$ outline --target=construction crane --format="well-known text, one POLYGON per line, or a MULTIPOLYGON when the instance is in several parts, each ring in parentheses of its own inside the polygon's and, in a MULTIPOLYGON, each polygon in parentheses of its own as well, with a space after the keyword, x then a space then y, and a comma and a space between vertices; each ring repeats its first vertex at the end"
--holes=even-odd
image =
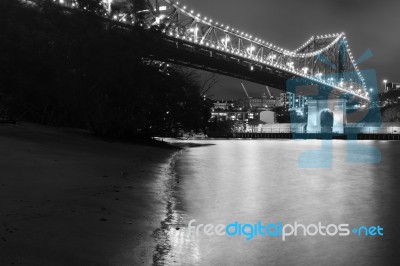
POLYGON ((244 84, 242 82, 241 84, 243 89, 246 95, 249 102, 249 105, 251 109, 252 107, 249 95, 248 94, 246 89, 245 88, 244 84))
POLYGON ((266 86, 267 91, 270 97, 270 99, 273 99, 274 98, 271 94, 268 86, 266 86))

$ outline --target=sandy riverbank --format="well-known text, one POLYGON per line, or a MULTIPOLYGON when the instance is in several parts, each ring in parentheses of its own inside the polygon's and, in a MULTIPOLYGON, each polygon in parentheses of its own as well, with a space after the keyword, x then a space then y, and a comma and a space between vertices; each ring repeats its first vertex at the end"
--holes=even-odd
POLYGON ((167 170, 170 158, 178 150, 165 148, 103 141, 83 132, 55 129, 31 124, 9 125, 0 124, 0 265, 148 265, 152 263, 155 245, 152 235, 165 214, 165 205, 162 199, 163 189, 163 176, 169 174, 167 170))

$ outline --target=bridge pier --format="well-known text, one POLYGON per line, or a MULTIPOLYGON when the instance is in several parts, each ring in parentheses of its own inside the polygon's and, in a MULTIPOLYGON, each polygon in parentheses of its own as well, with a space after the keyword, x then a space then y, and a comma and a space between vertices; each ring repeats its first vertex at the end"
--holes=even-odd
POLYGON ((346 111, 346 100, 342 99, 330 99, 328 100, 308 100, 308 110, 307 133, 321 133, 321 114, 326 111, 333 113, 333 117, 332 132, 337 133, 344 134, 344 127, 347 122, 346 111))

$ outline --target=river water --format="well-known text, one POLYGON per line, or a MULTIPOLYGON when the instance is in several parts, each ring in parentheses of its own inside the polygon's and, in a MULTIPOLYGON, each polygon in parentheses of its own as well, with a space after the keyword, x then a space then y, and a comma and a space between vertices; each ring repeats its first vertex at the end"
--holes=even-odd
POLYGON ((189 142, 215 145, 187 148, 180 153, 173 167, 175 176, 170 185, 169 203, 171 216, 167 223, 165 240, 169 247, 162 255, 157 264, 170 265, 399 265, 400 261, 400 214, 400 142, 392 141, 363 141, 354 146, 349 146, 351 142, 340 140, 326 141, 314 140, 206 140, 189 142), (247 241, 247 236, 208 235, 201 228, 196 234, 196 227, 187 228, 192 219, 192 226, 203 224, 222 224, 226 226, 236 221, 241 224, 272 223, 315 225, 347 224, 349 230, 363 227, 367 228, 380 226, 383 236, 373 231, 367 237, 365 229, 344 235, 303 235, 301 227, 297 236, 287 236, 284 242, 281 236, 258 235, 247 241), (326 148, 322 153, 307 158, 301 157, 302 152, 321 149, 326 148), (326 163, 313 165, 320 168, 307 168, 303 163, 307 161, 321 160, 326 163), (381 154, 377 160, 376 153, 381 154))

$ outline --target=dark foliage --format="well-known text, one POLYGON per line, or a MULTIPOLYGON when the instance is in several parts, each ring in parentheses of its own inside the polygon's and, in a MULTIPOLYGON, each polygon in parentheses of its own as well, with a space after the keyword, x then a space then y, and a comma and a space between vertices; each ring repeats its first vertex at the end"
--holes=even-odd
POLYGON ((208 124, 208 127, 206 132, 208 137, 229 137, 232 132, 233 132, 235 124, 235 122, 230 120, 227 120, 219 121, 216 116, 215 118, 211 120, 208 124))
POLYGON ((279 106, 275 107, 271 110, 275 113, 274 115, 274 119, 276 123, 290 123, 290 112, 289 112, 287 107, 285 106, 279 106))
MULTIPOLYGON (((151 39, 158 35, 156 31, 150 34, 134 28, 128 29, 119 27, 101 19, 93 13, 69 11, 45 1, 34 8, 25 6, 13 0, 5 0, 0 8, 0 90, 2 105, 7 106, 9 112, 14 118, 58 126, 71 126, 89 129, 100 135, 120 138, 135 136, 169 135, 178 129, 197 131, 204 128, 209 118, 209 105, 200 95, 200 88, 195 77, 161 62, 146 60, 147 48, 157 43, 151 39)), ((97 5, 95 1, 83 0, 78 2, 91 8, 96 12, 103 12, 102 7, 97 5)))
POLYGON ((380 102, 380 104, 384 106, 381 110, 382 116, 382 121, 385 122, 399 122, 400 120, 400 90, 389 90, 389 91, 381 93, 379 96, 380 102))
POLYGON ((289 111, 289 110, 287 106, 277 106, 272 109, 272 110, 275 114, 274 115, 275 123, 307 123, 308 107, 304 108, 303 112, 305 113, 301 114, 298 113, 294 110, 289 111))
POLYGON ((392 104, 392 105, 382 108, 382 122, 400 122, 400 104, 392 104))

